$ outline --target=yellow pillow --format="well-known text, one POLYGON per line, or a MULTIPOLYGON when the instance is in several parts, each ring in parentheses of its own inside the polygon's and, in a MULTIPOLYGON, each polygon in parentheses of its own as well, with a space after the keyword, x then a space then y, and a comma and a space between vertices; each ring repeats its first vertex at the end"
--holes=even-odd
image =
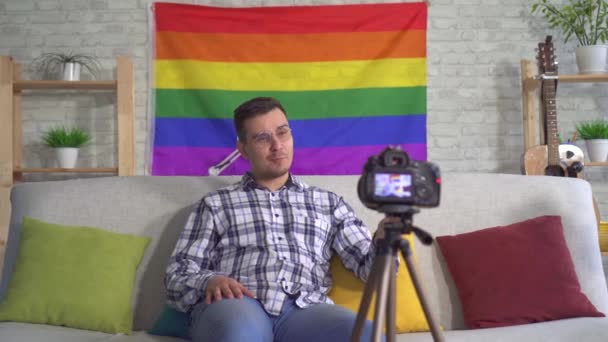
MULTIPOLYGON (((396 280, 396 315, 395 319, 396 329, 397 333, 430 331, 420 303, 406 267, 405 262, 400 254, 400 263, 398 273, 396 280)), ((328 295, 336 304, 351 310, 357 313, 359 307, 365 284, 350 271, 344 267, 338 256, 334 256, 331 261, 330 269, 333 279, 333 286, 328 295)), ((373 320, 375 308, 375 295, 367 315, 368 320, 373 320)), ((403 235, 409 241, 413 257, 415 258, 412 235, 403 235)))

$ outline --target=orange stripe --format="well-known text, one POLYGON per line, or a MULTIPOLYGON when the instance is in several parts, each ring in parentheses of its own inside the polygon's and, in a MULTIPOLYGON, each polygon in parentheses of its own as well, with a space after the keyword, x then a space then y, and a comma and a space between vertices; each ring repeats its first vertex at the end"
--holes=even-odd
POLYGON ((426 57, 426 30, 410 30, 406 31, 308 34, 219 34, 168 32, 156 32, 156 59, 189 59, 209 61, 240 62, 299 62, 322 61, 363 60, 390 58, 419 58, 426 57))

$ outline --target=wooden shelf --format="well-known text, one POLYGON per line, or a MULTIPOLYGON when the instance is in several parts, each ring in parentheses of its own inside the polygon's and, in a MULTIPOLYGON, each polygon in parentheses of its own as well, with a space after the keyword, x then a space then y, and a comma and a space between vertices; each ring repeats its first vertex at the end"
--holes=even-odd
POLYGON ((23 173, 61 173, 65 174, 92 173, 109 173, 121 176, 135 175, 134 102, 134 75, 133 64, 130 58, 125 56, 116 56, 116 80, 94 80, 74 81, 52 80, 21 80, 21 65, 8 56, 0 56, 0 186, 9 187, 16 182, 23 181, 23 173), (113 167, 63 169, 59 168, 33 168, 25 167, 22 154, 23 141, 22 136, 22 98, 31 92, 25 90, 41 90, 46 91, 53 90, 80 91, 88 91, 93 90, 110 91, 116 95, 115 99, 117 135, 117 165, 113 167))
POLYGON ((13 91, 30 90, 116 90, 117 86, 117 81, 113 80, 97 81, 71 81, 49 80, 18 80, 13 83, 13 91))
MULTIPOLYGON (((522 102, 524 130, 524 152, 533 146, 546 144, 544 133, 542 129, 542 117, 539 111, 538 94, 538 90, 540 86, 540 80, 536 79, 538 73, 538 69, 536 65, 532 60, 522 59, 520 64, 521 70, 522 102)), ((608 82, 608 73, 598 73, 594 74, 575 74, 557 75, 559 84, 564 83, 593 83, 608 82)), ((608 166, 608 162, 592 162, 584 164, 590 166, 608 166)))
MULTIPOLYGON (((524 59, 520 60, 521 76, 522 105, 523 117, 523 127, 524 151, 528 151, 531 147, 539 145, 547 145, 544 128, 544 119, 542 111, 542 105, 539 100, 539 93, 541 82, 537 77, 539 72, 537 65, 531 60, 524 59)), ((589 83, 608 82, 608 73, 599 73, 595 74, 581 74, 557 75, 559 84, 566 83, 589 83)), ((585 162, 584 167, 604 167, 608 166, 608 162, 585 162)), ((600 224, 600 214, 597 202, 594 197, 594 208, 598 225, 600 224)), ((602 255, 608 256, 608 252, 603 252, 602 255)))
POLYGON ((97 168, 70 168, 72 169, 64 168, 16 168, 13 172, 22 173, 118 173, 118 167, 108 167, 106 168, 100 167, 97 168))

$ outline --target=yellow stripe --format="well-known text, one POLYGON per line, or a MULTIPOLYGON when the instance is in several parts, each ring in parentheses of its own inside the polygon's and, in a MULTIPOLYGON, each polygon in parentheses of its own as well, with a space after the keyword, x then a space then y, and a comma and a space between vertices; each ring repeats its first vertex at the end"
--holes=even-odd
POLYGON ((156 60, 156 88, 181 89, 255 90, 270 90, 293 91, 362 88, 397 87, 426 86, 426 58, 408 58, 406 59, 390 59, 359 61, 288 63, 245 63, 211 62, 188 60, 156 60))

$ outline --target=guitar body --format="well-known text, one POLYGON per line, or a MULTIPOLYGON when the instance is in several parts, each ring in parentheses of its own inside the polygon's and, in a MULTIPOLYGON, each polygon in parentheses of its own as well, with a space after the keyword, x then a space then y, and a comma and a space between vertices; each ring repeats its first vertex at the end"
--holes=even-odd
MULTIPOLYGON (((549 150, 547 145, 538 145, 528 149, 523 156, 523 173, 526 175, 544 175, 551 176, 572 177, 583 178, 582 169, 582 163, 577 161, 570 164, 566 158, 560 159, 559 165, 553 165, 549 164, 549 150)), ((583 152, 581 149, 573 145, 562 145, 559 146, 559 152, 560 156, 564 156, 573 155, 582 156, 583 152)))

